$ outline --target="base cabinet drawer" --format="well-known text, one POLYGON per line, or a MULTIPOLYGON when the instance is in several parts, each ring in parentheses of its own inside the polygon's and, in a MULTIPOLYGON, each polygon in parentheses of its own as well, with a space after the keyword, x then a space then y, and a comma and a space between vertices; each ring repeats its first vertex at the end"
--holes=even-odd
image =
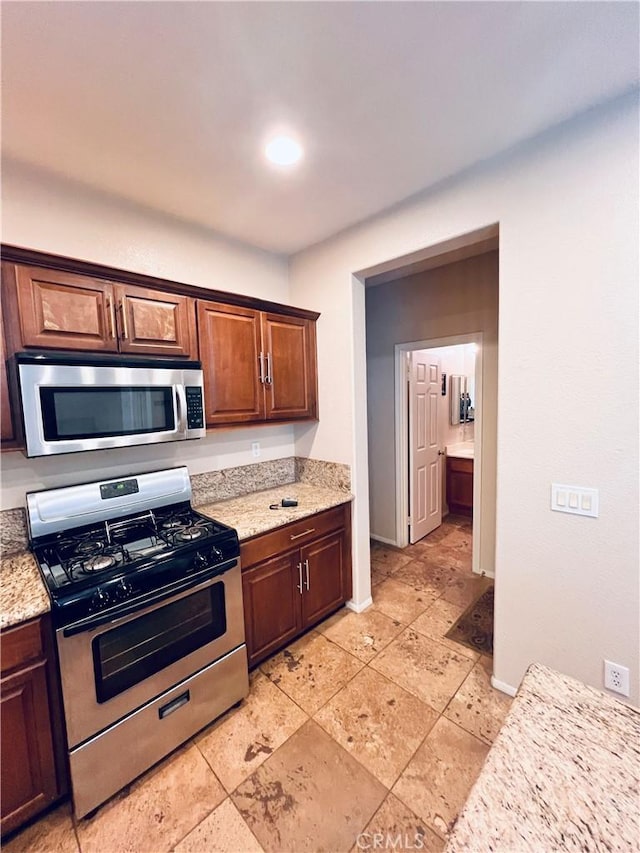
POLYGON ((352 595, 350 505, 346 505, 309 517, 279 530, 251 540, 241 546, 241 557, 243 568, 243 591, 246 641, 250 668, 290 642, 307 629, 344 604, 352 595), (286 545, 282 553, 272 554, 274 544, 286 545), (336 519, 340 522, 340 527, 322 535, 317 533, 335 526, 336 519), (296 539, 301 533, 304 543, 296 547, 296 539), (265 559, 257 560, 259 554, 267 555, 265 559))

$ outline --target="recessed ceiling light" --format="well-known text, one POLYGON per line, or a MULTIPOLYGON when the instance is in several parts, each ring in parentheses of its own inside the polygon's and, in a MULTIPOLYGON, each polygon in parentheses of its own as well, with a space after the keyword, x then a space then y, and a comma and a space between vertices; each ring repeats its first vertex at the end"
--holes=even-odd
POLYGON ((265 155, 270 162, 280 166, 289 166, 294 165, 302 159, 303 151, 301 146, 297 141, 290 137, 284 136, 278 136, 271 140, 265 147, 265 155))

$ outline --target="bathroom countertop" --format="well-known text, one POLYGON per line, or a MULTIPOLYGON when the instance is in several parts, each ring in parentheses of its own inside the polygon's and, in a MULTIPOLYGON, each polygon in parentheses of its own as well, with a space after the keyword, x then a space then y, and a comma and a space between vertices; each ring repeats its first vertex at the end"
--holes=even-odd
POLYGON ((30 552, 14 556, 0 559, 0 629, 8 628, 41 615, 50 611, 50 599, 36 563, 30 552))
POLYGON ((445 853, 491 850, 495 852, 636 850, 640 836, 640 712, 597 690, 539 664, 529 668, 505 721, 451 833, 445 853))
POLYGON ((459 458, 474 459, 474 441, 470 441, 446 446, 446 455, 449 457, 459 458))
POLYGON ((352 501, 352 495, 346 491, 316 486, 307 482, 297 482, 214 503, 201 505, 195 508, 212 518, 236 528, 240 541, 242 541, 322 511, 352 501), (281 501, 285 496, 298 499, 299 505, 295 507, 270 510, 270 505, 281 501))

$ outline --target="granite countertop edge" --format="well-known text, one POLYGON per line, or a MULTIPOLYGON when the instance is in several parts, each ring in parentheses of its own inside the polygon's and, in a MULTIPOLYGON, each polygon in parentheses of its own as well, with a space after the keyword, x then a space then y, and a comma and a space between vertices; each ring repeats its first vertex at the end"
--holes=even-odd
POLYGON ((195 508, 204 514, 236 529, 241 542, 318 513, 352 501, 352 493, 336 489, 316 486, 305 482, 296 482, 222 501, 200 505, 195 508), (298 507, 270 509, 271 505, 280 503, 283 498, 292 498, 298 501, 298 507))
MULTIPOLYGON (((305 482, 296 482, 234 498, 195 506, 199 512, 236 529, 241 542, 245 540, 325 510, 350 502, 353 498, 351 493, 336 489, 315 486, 305 482), (300 501, 298 507, 269 510, 270 505, 281 501, 285 497, 291 497, 300 501)), ((17 555, 0 559, 0 630, 5 630, 50 612, 50 599, 33 555, 28 551, 17 555)))
POLYGON ((640 738, 640 711, 594 688, 540 664, 532 664, 528 669, 508 714, 448 838, 444 853, 465 853, 470 850, 492 850, 498 853, 511 853, 515 850, 632 850, 637 840, 636 799, 640 783, 640 762, 636 746, 640 738))
POLYGON ((29 551, 18 555, 0 559, 0 629, 5 630, 50 612, 50 599, 34 557, 29 551))

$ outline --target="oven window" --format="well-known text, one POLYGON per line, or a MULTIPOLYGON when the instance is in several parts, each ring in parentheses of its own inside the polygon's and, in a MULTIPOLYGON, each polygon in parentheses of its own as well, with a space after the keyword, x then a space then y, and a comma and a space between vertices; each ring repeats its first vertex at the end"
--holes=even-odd
POLYGON ((104 633, 92 640, 97 700, 101 704, 224 634, 226 629, 224 582, 217 582, 210 587, 185 597, 104 633))
POLYGON ((62 387, 49 386, 39 388, 45 440, 50 441, 132 435, 175 430, 175 422, 172 386, 96 386, 62 387))

